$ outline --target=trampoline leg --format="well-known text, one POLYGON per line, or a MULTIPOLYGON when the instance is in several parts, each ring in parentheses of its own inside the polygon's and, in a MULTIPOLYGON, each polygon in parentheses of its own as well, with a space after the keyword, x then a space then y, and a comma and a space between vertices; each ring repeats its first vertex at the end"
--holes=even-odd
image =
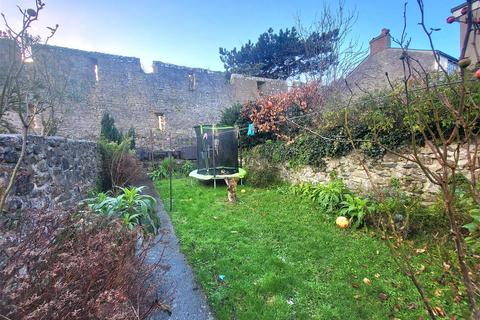
POLYGON ((216 189, 216 179, 214 179, 214 189, 216 189))

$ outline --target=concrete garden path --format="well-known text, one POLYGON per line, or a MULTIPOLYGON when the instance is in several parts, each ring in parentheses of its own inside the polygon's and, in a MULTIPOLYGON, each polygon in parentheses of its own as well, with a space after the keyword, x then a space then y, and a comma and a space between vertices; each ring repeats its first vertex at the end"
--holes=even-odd
POLYGON ((159 195, 150 179, 144 178, 136 184, 146 186, 144 192, 154 197, 157 201, 157 210, 161 223, 161 228, 160 235, 157 240, 161 238, 161 241, 151 248, 148 256, 149 260, 153 262, 159 259, 163 253, 161 264, 171 267, 166 271, 160 270, 158 277, 162 281, 158 292, 159 297, 167 297, 171 310, 171 315, 164 311, 158 311, 150 319, 155 320, 206 320, 214 319, 209 307, 206 301, 206 297, 195 281, 192 270, 180 250, 179 242, 175 234, 170 218, 165 209, 159 195))

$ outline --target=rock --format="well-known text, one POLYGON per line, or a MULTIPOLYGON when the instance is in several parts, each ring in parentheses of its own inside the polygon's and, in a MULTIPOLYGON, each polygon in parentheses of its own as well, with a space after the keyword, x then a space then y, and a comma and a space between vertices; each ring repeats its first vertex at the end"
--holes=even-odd
POLYGON ((397 164, 395 163, 388 162, 390 163, 382 163, 381 166, 385 168, 396 168, 397 166, 397 164))
POLYGON ((69 169, 70 165, 68 160, 65 158, 64 157, 61 161, 62 165, 62 169, 65 170, 69 169))
POLYGON ((16 151, 17 150, 11 148, 7 148, 4 152, 3 157, 4 162, 7 163, 16 164, 20 156, 20 153, 16 151))
POLYGON ((30 194, 34 187, 34 185, 31 181, 31 175, 32 174, 28 173, 19 172, 16 178, 15 184, 14 187, 14 194, 18 196, 26 196, 30 194))
POLYGON ((18 198, 14 197, 11 197, 8 202, 7 205, 7 211, 12 212, 22 209, 22 205, 23 205, 22 201, 18 198))
POLYGON ((39 172, 40 173, 46 172, 48 171, 48 167, 46 161, 43 159, 40 160, 40 161, 36 163, 35 167, 35 171, 39 172))

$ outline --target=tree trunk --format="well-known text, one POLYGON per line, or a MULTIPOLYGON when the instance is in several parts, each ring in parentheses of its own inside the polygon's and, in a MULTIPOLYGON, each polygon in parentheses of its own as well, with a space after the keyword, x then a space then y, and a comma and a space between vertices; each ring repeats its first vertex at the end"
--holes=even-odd
POLYGON ((228 187, 228 202, 233 203, 235 203, 237 199, 236 191, 237 191, 238 178, 225 178, 225 181, 228 187))
POLYGON ((24 126, 23 128, 22 135, 22 146, 20 156, 14 168, 10 177, 9 182, 5 190, 1 193, 0 202, 0 213, 3 213, 7 198, 13 187, 17 175, 26 153, 27 136, 28 132, 28 126, 24 126))

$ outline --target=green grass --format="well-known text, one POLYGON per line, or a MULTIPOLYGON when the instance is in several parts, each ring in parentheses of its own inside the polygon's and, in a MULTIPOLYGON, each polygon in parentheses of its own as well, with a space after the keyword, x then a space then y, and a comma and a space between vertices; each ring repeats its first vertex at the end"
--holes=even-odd
MULTIPOLYGON (((183 250, 189 260, 215 314, 218 319, 385 319, 393 318, 410 319, 426 318, 416 291, 407 278, 400 273, 384 243, 367 232, 355 230, 341 230, 336 227, 333 219, 321 213, 313 205, 294 196, 281 194, 273 189, 257 189, 239 186, 237 204, 226 203, 226 186, 220 186, 215 189, 187 179, 178 179, 173 182, 173 210, 170 214, 183 250), (371 285, 365 285, 363 278, 371 279, 371 285), (383 293, 389 298, 384 301, 378 297, 383 293)), ((168 189, 166 181, 156 185, 168 208, 168 189)))

